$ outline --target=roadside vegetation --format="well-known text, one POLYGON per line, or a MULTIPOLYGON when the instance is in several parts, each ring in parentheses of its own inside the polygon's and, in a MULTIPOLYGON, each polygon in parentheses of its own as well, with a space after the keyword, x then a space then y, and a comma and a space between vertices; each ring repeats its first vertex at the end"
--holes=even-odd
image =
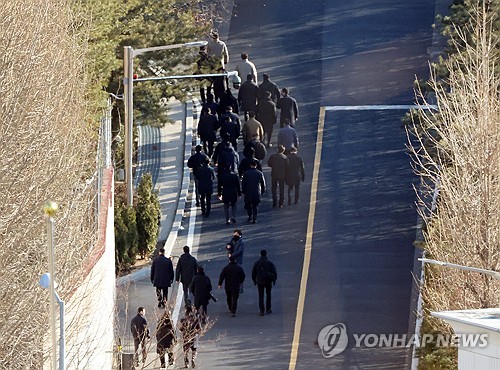
MULTIPOLYGON (((500 185, 498 175, 500 171, 500 105, 498 93, 500 89, 499 68, 499 2, 479 1, 454 1, 450 16, 442 19, 443 32, 450 38, 446 56, 431 67, 431 79, 420 86, 418 93, 420 104, 437 104, 438 111, 425 111, 411 116, 413 122, 409 126, 411 149, 416 169, 422 178, 422 215, 425 221, 423 246, 428 258, 490 270, 500 271, 500 185)), ((500 300, 500 282, 486 275, 427 265, 425 271, 425 284, 423 288, 424 310, 424 322, 421 333, 451 333, 451 329, 445 323, 430 316, 431 311, 453 310, 497 307, 500 300)), ((420 369, 457 369, 457 350, 429 347, 420 350, 420 369)))
MULTIPOLYGON (((0 206, 2 210, 0 218, 0 314, 3 318, 0 325, 0 369, 40 369, 49 353, 45 340, 48 329, 47 292, 38 286, 39 277, 48 270, 46 219, 41 209, 47 199, 58 202, 55 263, 59 294, 64 301, 80 283, 82 266, 96 243, 95 185, 96 157, 99 119, 110 93, 122 94, 122 62, 123 45, 129 45, 138 48, 179 43, 205 38, 214 18, 220 18, 227 13, 223 2, 128 0, 95 1, 91 0, 5 0, 0 10, 0 129, 2 140, 0 160, 0 206)), ((152 248, 148 233, 156 233, 152 220, 157 209, 141 203, 136 216, 130 209, 121 214, 120 226, 127 234, 117 236, 129 244, 131 249, 121 254, 124 260, 135 258, 136 253, 146 253, 152 248), (130 224, 139 225, 135 232, 130 224)), ((144 124, 160 124, 165 121, 164 111, 159 110, 158 101, 163 96, 182 97, 186 90, 193 87, 186 80, 136 88, 135 117, 144 124)), ((154 61, 170 74, 179 72, 180 65, 192 70, 196 52, 179 50, 174 53, 145 55, 135 61, 138 75, 151 75, 149 60, 154 61)), ((122 101, 115 101, 113 120, 114 135, 121 134, 122 101)), ((123 149, 116 148, 115 166, 121 168, 119 152, 123 149)), ((154 193, 150 193, 150 203, 155 204, 154 193)))

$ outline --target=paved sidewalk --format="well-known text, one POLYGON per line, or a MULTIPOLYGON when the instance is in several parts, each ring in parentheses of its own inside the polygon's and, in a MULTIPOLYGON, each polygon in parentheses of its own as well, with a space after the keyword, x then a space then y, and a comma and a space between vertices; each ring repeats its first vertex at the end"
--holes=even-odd
MULTIPOLYGON (((171 99, 168 103, 168 112, 171 123, 167 123, 164 128, 146 127, 139 127, 139 141, 138 166, 134 183, 137 184, 141 175, 148 172, 152 173, 155 189, 159 190, 161 214, 159 242, 165 243, 166 255, 172 256, 175 268, 176 259, 182 252, 182 246, 176 243, 177 233, 183 229, 182 220, 190 183, 190 173, 185 163, 191 153, 193 120, 192 103, 185 104, 171 99)), ((144 367, 141 363, 139 368, 150 369, 159 368, 160 364, 156 352, 156 340, 154 336, 157 319, 165 311, 157 308, 157 303, 155 291, 149 279, 150 269, 150 262, 146 267, 117 279, 117 314, 116 336, 121 338, 124 353, 134 353, 133 339, 130 332, 130 320, 136 315, 138 306, 146 307, 146 316, 152 337, 148 347, 148 360, 144 367)), ((169 301, 177 296, 177 283, 169 291, 169 301)))

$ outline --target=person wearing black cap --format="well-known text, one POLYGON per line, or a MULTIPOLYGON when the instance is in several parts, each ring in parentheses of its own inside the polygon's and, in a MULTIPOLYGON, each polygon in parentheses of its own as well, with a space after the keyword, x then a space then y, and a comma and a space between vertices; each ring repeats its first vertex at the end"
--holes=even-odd
POLYGON ((261 250, 260 253, 261 258, 257 261, 255 263, 252 270, 252 280, 258 289, 260 316, 264 316, 264 290, 266 293, 266 298, 265 309, 268 314, 272 313, 271 296, 272 285, 275 285, 277 278, 277 274, 275 266, 267 257, 267 250, 261 250))
POLYGON ((243 268, 236 263, 235 259, 232 255, 229 259, 229 263, 223 269, 220 274, 218 284, 218 288, 221 289, 224 282, 228 308, 231 313, 232 317, 236 317, 237 303, 239 297, 240 285, 244 283, 245 278, 245 274, 243 268))

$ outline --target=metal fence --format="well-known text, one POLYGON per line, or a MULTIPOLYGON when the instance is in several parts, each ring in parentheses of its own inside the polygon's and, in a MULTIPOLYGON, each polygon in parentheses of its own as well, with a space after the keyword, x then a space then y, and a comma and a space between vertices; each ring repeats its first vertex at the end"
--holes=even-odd
POLYGON ((97 146, 96 163, 96 171, 94 175, 96 185, 95 210, 95 218, 98 234, 100 236, 99 223, 99 215, 101 211, 101 206, 103 186, 104 176, 104 171, 112 165, 112 155, 111 151, 112 135, 111 123, 112 101, 110 97, 107 102, 107 106, 101 119, 99 130, 99 134, 97 146))

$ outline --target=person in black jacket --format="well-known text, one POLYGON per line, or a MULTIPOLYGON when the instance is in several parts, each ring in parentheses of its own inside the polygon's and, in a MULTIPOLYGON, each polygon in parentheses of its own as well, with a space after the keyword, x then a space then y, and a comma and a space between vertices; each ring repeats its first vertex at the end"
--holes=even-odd
MULTIPOLYGON (((240 161, 240 163, 238 167, 238 174, 242 179, 244 174, 244 173, 251 168, 251 163, 252 163, 256 160, 255 155, 255 149, 251 146, 245 146, 245 148, 243 151, 244 158, 240 161)), ((257 169, 262 172, 262 167, 259 161, 257 161, 257 169)))
POLYGON ((231 313, 232 317, 236 316, 237 305, 237 301, 239 297, 240 285, 244 283, 245 277, 244 269, 235 262, 235 258, 231 256, 229 259, 230 262, 223 269, 220 274, 218 284, 218 288, 221 289, 224 282, 225 281, 224 285, 227 299, 228 308, 231 313))
POLYGON ((150 278, 153 285, 156 289, 156 293, 158 300, 158 307, 162 308, 166 307, 166 303, 168 298, 168 289, 171 285, 174 279, 174 273, 172 261, 164 255, 165 251, 164 247, 159 249, 159 254, 153 261, 151 267, 151 271, 150 278))
POLYGON ((184 300, 185 304, 187 304, 189 300, 190 285, 196 273, 198 264, 196 258, 190 254, 190 249, 188 245, 183 247, 184 254, 180 257, 176 267, 176 280, 177 282, 181 281, 183 286, 184 300))
POLYGON ((277 114, 276 105, 273 101, 271 97, 271 93, 269 91, 265 91, 263 98, 259 98, 259 101, 257 107, 257 118, 262 125, 264 132, 265 136, 267 136, 267 147, 271 147, 271 139, 273 131, 274 126, 277 122, 277 114))
POLYGON ((203 149, 201 145, 196 145, 194 154, 190 156, 187 162, 187 166, 192 169, 195 182, 195 188, 196 204, 197 208, 200 204, 199 199, 199 189, 197 173, 199 168, 203 165, 208 157, 202 150, 203 149))
POLYGON ((245 121, 249 120, 248 119, 248 112, 252 111, 255 112, 257 103, 258 91, 258 86, 253 80, 253 75, 249 73, 246 77, 246 82, 242 83, 239 89, 238 96, 238 102, 242 111, 245 116, 245 121))
POLYGON ((260 316, 264 316, 264 291, 266 291, 266 300, 265 309, 268 314, 272 313, 271 297, 271 293, 272 285, 275 285, 277 278, 277 274, 275 266, 272 262, 267 259, 267 250, 261 250, 260 253, 261 258, 257 261, 255 263, 252 270, 252 279, 254 283, 258 288, 259 302, 260 316))
POLYGON ((243 177, 242 184, 242 192, 244 195, 245 209, 247 210, 248 218, 248 222, 256 223, 256 221, 258 210, 258 206, 261 199, 261 195, 265 193, 266 188, 264 176, 262 172, 257 169, 257 161, 255 161, 251 164, 251 168, 245 172, 243 177))
POLYGON ((157 348, 157 352, 160 358, 160 368, 166 368, 165 354, 168 353, 168 366, 174 366, 174 361, 173 346, 175 335, 173 328, 173 324, 170 315, 170 311, 166 310, 161 318, 158 322, 156 330, 157 348))
POLYGON ((226 170, 219 176, 218 185, 218 197, 222 201, 224 205, 224 209, 225 221, 228 226, 231 223, 236 223, 236 219, 237 203, 238 199, 241 195, 241 188, 240 181, 237 174, 230 170, 226 170), (230 219, 229 212, 229 207, 231 207, 231 217, 230 219))
POLYGON ((232 112, 232 107, 227 107, 225 113, 220 116, 220 132, 221 138, 229 134, 230 141, 233 146, 236 151, 237 149, 237 142, 241 132, 241 123, 238 115, 232 112))
POLYGON ((299 201, 300 182, 304 182, 305 178, 305 171, 303 159, 297 154, 297 148, 291 147, 289 155, 288 153, 289 165, 286 175, 286 182, 288 186, 288 204, 291 205, 291 194, 294 189, 294 201, 296 205, 299 201))
POLYGON ((278 100, 280 97, 280 91, 276 83, 272 82, 269 77, 269 73, 264 73, 263 76, 263 82, 259 85, 258 90, 258 96, 259 100, 266 96, 267 91, 272 101, 276 104, 278 100))
POLYGON ((204 152, 210 157, 212 156, 214 147, 214 143, 216 140, 216 133, 219 127, 219 123, 218 119, 216 115, 210 112, 208 107, 203 107, 201 111, 201 115, 198 124, 197 129, 197 133, 203 146, 204 152))
POLYGON ((205 275, 203 266, 197 266, 197 274, 193 278, 190 289, 193 294, 194 298, 194 305, 196 309, 200 314, 205 315, 207 314, 207 308, 211 295, 212 287, 211 282, 209 277, 205 275), (201 311, 199 310, 201 306, 201 311))
POLYGON ((299 118, 299 112, 297 102, 294 98, 290 96, 287 88, 281 89, 282 95, 279 99, 276 106, 280 111, 280 127, 283 128, 286 120, 290 121, 290 126, 294 128, 295 127, 295 123, 299 118))
POLYGON ((227 107, 231 107, 232 108, 232 112, 236 114, 239 114, 239 106, 237 98, 233 96, 233 95, 230 89, 228 88, 222 96, 220 97, 219 104, 217 112, 219 116, 219 117, 225 112, 227 107))
POLYGON ((272 189, 273 207, 278 206, 282 208, 284 200, 284 188, 286 176, 286 172, 289 165, 289 161, 286 155, 284 154, 285 150, 284 146, 279 145, 277 149, 277 153, 272 154, 268 159, 267 165, 272 168, 271 174, 272 184, 272 189), (279 202, 278 204, 277 188, 279 185, 279 202))
POLYGON ((209 158, 206 158, 204 164, 198 169, 197 174, 201 207, 203 217, 209 217, 211 209, 211 197, 213 193, 213 182, 215 178, 215 174, 214 169, 210 166, 210 162, 209 158))
POLYGON ((139 365, 139 347, 141 347, 143 365, 146 363, 147 353, 146 344, 146 340, 150 338, 149 331, 147 327, 147 321, 145 318, 145 311, 144 307, 139 307, 137 315, 131 320, 131 330, 134 341, 134 347, 135 351, 134 354, 134 358, 135 366, 138 367, 139 365))

